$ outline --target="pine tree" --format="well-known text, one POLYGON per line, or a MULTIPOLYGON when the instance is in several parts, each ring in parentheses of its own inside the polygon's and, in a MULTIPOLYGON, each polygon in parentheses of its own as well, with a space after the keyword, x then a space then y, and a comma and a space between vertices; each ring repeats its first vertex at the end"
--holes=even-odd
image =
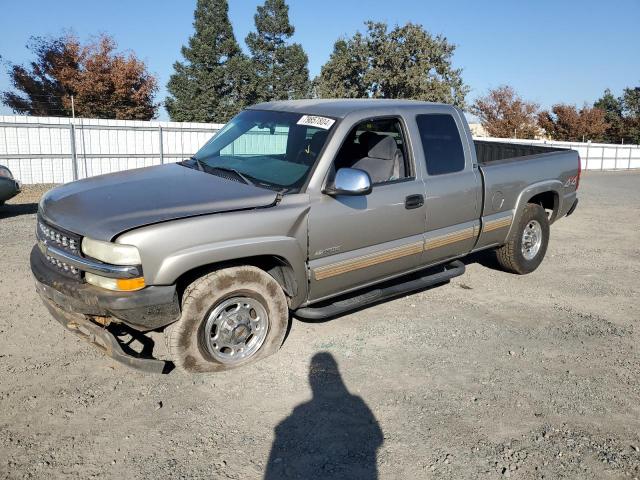
POLYGON ((308 97, 310 87, 308 66, 308 58, 301 45, 296 43, 290 44, 286 42, 294 35, 295 28, 289 23, 288 7, 284 0, 265 0, 264 5, 258 7, 254 17, 256 32, 251 32, 245 39, 252 56, 253 67, 257 77, 254 84, 254 89, 257 99, 262 101, 295 99, 308 97))
POLYGON ((252 82, 249 60, 242 52, 234 36, 228 13, 228 0, 198 0, 194 16, 194 24, 195 33, 189 39, 188 46, 182 46, 182 52, 185 62, 175 62, 174 67, 175 72, 171 77, 167 87, 170 94, 166 101, 166 108, 173 121, 218 122, 226 122, 248 104, 253 102, 248 90, 252 82))

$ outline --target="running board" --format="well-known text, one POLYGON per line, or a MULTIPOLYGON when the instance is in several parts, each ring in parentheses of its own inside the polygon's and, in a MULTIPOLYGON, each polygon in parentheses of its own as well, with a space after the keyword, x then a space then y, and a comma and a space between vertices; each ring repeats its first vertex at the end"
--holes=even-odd
POLYGON ((336 316, 367 305, 425 288, 436 284, 445 282, 465 272, 465 263, 457 260, 440 267, 440 271, 402 282, 391 283, 386 286, 372 289, 360 294, 317 307, 306 307, 293 311, 296 317, 307 320, 320 320, 336 316))

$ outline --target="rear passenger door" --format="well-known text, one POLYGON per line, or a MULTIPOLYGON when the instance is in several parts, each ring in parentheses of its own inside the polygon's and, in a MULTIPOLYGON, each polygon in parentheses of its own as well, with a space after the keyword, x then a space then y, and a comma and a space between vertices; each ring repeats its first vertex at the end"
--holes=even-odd
POLYGON ((481 180, 467 141, 468 135, 464 122, 455 109, 448 112, 421 114, 416 116, 422 154, 417 156, 417 160, 423 162, 426 170, 425 182, 426 194, 426 227, 424 263, 430 264, 467 253, 472 250, 479 232, 481 204, 481 180))

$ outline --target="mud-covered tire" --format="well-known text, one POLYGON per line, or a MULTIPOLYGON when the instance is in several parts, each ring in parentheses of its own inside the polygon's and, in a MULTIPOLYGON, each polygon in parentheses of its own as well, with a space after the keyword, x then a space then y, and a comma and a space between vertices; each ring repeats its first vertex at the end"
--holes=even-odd
POLYGON ((544 257, 548 246, 550 235, 549 220, 546 212, 542 206, 535 204, 527 204, 524 209, 517 222, 513 227, 506 244, 496 250, 496 255, 499 265, 505 270, 509 272, 523 275, 532 272, 537 269, 544 257), (541 242, 535 254, 530 258, 525 257, 526 248, 523 248, 523 237, 525 233, 525 229, 530 229, 532 225, 537 227, 535 222, 539 225, 541 233, 541 242))
POLYGON ((289 316, 287 300, 280 286, 275 279, 261 269, 251 266, 238 266, 215 271, 197 279, 185 289, 182 299, 182 311, 180 319, 165 329, 165 336, 168 349, 173 362, 181 370, 193 373, 222 371, 246 365, 268 356, 278 351, 284 340, 288 328, 289 316), (267 333, 258 350, 249 357, 233 363, 226 363, 215 358, 212 354, 206 336, 211 334, 204 328, 211 313, 224 302, 236 298, 247 298, 263 307, 268 319, 267 333))

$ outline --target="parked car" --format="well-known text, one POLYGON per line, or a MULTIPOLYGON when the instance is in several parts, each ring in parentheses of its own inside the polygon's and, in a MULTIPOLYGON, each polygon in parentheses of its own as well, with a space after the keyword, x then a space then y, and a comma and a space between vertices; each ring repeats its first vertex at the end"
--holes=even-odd
POLYGON ((449 105, 397 100, 305 100, 262 103, 238 114, 188 161, 84 179, 53 189, 44 196, 38 211, 37 243, 30 257, 38 291, 51 314, 67 328, 99 346, 114 359, 147 371, 166 371, 168 363, 130 351, 121 342, 123 332, 136 336, 163 330, 173 362, 188 372, 212 372, 243 366, 276 352, 281 347, 292 315, 305 319, 327 318, 388 298, 443 282, 464 272, 463 256, 482 250, 495 249, 502 268, 516 274, 532 273, 543 261, 550 237, 550 225, 575 210, 581 169, 579 155, 573 150, 473 140, 463 112, 449 105))
POLYGON ((6 201, 18 195, 21 191, 21 183, 17 180, 15 180, 12 173, 9 169, 10 168, 0 165, 0 206, 6 201))

